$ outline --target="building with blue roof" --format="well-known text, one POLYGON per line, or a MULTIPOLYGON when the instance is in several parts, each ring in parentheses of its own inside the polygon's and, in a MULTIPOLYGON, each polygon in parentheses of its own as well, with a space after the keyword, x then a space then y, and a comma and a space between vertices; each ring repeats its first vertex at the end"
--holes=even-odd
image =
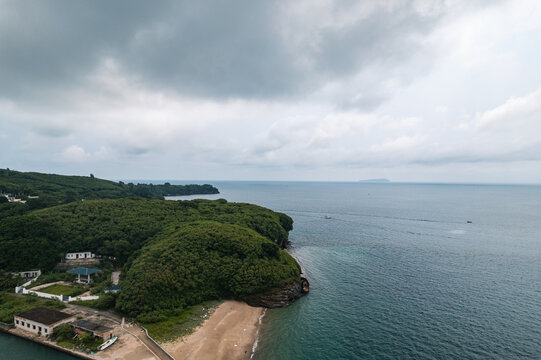
POLYGON ((78 276, 76 282, 81 283, 92 283, 93 281, 90 276, 90 275, 101 272, 101 270, 92 268, 79 267, 79 268, 74 269, 66 271, 69 273, 77 274, 78 276), (86 280, 85 278, 81 278, 81 276, 86 276, 86 280))

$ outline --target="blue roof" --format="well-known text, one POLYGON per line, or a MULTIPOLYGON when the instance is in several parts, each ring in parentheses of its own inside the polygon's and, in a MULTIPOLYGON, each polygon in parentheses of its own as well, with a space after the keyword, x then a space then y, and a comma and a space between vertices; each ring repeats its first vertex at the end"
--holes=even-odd
POLYGON ((104 290, 120 290, 120 286, 118 285, 114 285, 116 286, 105 287, 104 290))
POLYGON ((66 271, 69 273, 72 273, 82 275, 90 275, 99 272, 101 272, 101 270, 92 268, 79 267, 79 268, 74 269, 66 271))

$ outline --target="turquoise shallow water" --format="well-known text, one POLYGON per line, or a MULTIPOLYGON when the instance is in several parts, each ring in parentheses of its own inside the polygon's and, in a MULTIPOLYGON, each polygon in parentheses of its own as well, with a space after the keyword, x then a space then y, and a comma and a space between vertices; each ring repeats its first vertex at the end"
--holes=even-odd
POLYGON ((311 284, 311 294, 285 309, 267 311, 254 360, 286 359, 541 359, 541 187, 519 186, 303 183, 220 183, 221 196, 229 200, 252 202, 288 213, 295 220, 294 231, 289 235, 294 247, 290 250, 304 266, 311 284))

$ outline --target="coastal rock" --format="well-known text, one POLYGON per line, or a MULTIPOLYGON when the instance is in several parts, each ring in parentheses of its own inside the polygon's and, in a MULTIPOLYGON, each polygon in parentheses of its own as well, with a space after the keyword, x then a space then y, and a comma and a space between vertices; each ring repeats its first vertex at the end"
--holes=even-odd
POLYGON ((309 292, 309 283, 307 279, 303 277, 301 277, 298 282, 291 285, 286 286, 282 288, 272 289, 263 293, 249 296, 241 299, 251 306, 270 308, 278 308, 287 306, 309 292))

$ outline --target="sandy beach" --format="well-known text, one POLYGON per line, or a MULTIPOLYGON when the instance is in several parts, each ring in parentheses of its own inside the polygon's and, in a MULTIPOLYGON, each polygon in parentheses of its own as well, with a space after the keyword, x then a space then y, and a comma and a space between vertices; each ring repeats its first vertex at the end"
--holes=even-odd
POLYGON ((190 335, 179 339, 173 342, 161 344, 163 348, 178 360, 190 359, 207 360, 213 360, 226 359, 230 360, 249 359, 252 351, 252 346, 256 340, 261 316, 265 309, 252 307, 242 302, 234 301, 227 301, 220 305, 207 320, 190 335))

